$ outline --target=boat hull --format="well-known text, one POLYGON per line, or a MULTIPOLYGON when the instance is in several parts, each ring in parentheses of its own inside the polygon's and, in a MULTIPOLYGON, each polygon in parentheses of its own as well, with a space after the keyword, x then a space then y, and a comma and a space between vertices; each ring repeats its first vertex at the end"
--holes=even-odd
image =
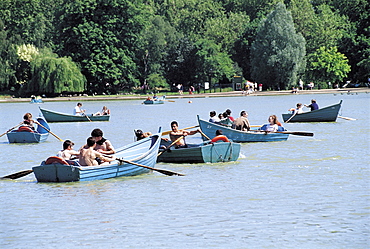
MULTIPOLYGON (((14 130, 9 133, 7 133, 7 136, 9 143, 36 143, 45 142, 49 136, 49 132, 45 130, 42 126, 37 125, 36 131, 32 132, 14 130)), ((43 126, 49 130, 50 130, 50 128, 43 118, 37 118, 37 121, 43 125, 43 126)))
POLYGON ((159 104, 164 104, 164 101, 159 100, 155 101, 150 100, 146 100, 142 103, 146 105, 159 104))
POLYGON ((48 133, 44 134, 42 134, 35 132, 23 132, 13 131, 9 133, 8 132, 7 136, 9 143, 36 143, 45 142, 47 139, 49 135, 48 133))
MULTIPOLYGON (((239 158, 240 150, 241 145, 237 143, 217 142, 218 143, 207 144, 193 145, 189 144, 187 148, 176 149, 172 147, 168 150, 164 151, 157 159, 158 162, 175 163, 213 163, 235 161, 239 158)), ((162 143, 162 145, 168 147, 171 142, 162 143)))
POLYGON ((296 115, 292 117, 293 114, 282 114, 282 117, 285 123, 287 120, 289 123, 300 122, 335 122, 338 116, 339 111, 341 107, 342 100, 337 104, 333 105, 316 110, 302 113, 300 114, 296 114, 296 115))
POLYGON ((74 115, 57 112, 40 108, 40 110, 46 121, 51 122, 80 122, 101 121, 109 121, 110 117, 110 115, 98 115, 94 116, 91 114, 86 115, 88 116, 82 115, 74 115))
MULTIPOLYGON (((38 182, 64 182, 83 181, 100 180, 125 176, 133 176, 151 172, 150 169, 127 163, 116 162, 108 165, 92 166, 65 165, 59 164, 50 164, 46 165, 44 160, 40 166, 36 166, 32 168, 38 182)), ((159 149, 161 133, 160 132, 152 136, 133 143, 118 149, 115 155, 118 158, 123 158, 124 160, 147 166, 154 168, 156 162, 158 150, 159 149)))
MULTIPOLYGON (((214 138, 217 130, 222 130, 223 134, 229 139, 230 139, 234 142, 242 143, 251 142, 266 142, 285 141, 289 138, 289 134, 279 133, 268 133, 257 131, 241 131, 224 126, 209 122, 205 120, 200 119, 198 115, 198 121, 200 128, 204 134, 210 138, 214 138)), ((204 141, 207 139, 203 137, 204 141)))

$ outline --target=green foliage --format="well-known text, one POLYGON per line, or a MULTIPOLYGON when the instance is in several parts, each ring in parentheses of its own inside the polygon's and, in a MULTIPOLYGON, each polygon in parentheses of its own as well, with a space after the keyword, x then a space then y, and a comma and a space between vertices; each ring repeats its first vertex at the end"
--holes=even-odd
POLYGON ((31 62, 32 79, 28 84, 26 92, 36 94, 49 94, 53 95, 58 94, 65 92, 83 92, 86 87, 86 78, 82 75, 80 70, 74 62, 69 57, 58 58, 54 55, 50 53, 46 53, 39 56, 31 62))
POLYGON ((61 54, 71 56, 73 60, 81 63, 83 72, 89 83, 90 91, 102 92, 108 90, 114 92, 124 88, 128 89, 135 85, 139 74, 135 54, 138 48, 139 35, 147 24, 148 16, 145 7, 141 1, 118 0, 94 0, 82 1, 66 0, 64 12, 60 17, 60 27, 61 31, 58 39, 62 44, 61 54))
POLYGON ((0 91, 9 90, 16 86, 15 69, 12 65, 16 64, 17 58, 15 48, 12 44, 12 40, 8 38, 8 33, 5 29, 3 22, 0 19, 0 91))
POLYGON ((207 79, 208 76, 212 77, 215 81, 212 82, 217 82, 223 78, 223 77, 230 78, 235 74, 235 69, 234 71, 233 63, 228 54, 221 51, 221 47, 211 41, 203 39, 198 41, 195 45, 196 47, 196 66, 198 75, 204 79, 207 79))
MULTIPOLYGON (((127 91, 148 82, 152 87, 165 86, 181 83, 185 86, 202 83, 211 77, 213 83, 228 82, 234 71, 242 72, 244 78, 259 81, 269 88, 289 88, 296 85, 297 75, 306 81, 315 80, 315 84, 324 87, 326 83, 334 79, 324 79, 325 75, 320 75, 322 68, 313 66, 311 62, 327 60, 328 55, 317 51, 320 47, 332 48, 337 47, 339 53, 346 55, 351 69, 346 75, 352 82, 367 81, 370 69, 369 0, 353 0, 349 1, 337 0, 295 0, 283 1, 291 12, 291 17, 285 10, 274 7, 282 0, 204 0, 200 1, 188 0, 164 1, 160 0, 0 0, 0 90, 18 89, 27 90, 30 79, 33 84, 38 84, 32 78, 30 62, 18 59, 15 48, 22 44, 29 44, 39 49, 48 48, 61 56, 69 57, 81 67, 81 71, 87 79, 88 93, 111 93, 127 91), (304 42, 300 34, 305 38, 307 56, 304 52, 304 42), (305 69, 305 58, 311 61, 305 69)), ((47 72, 58 64, 68 69, 67 62, 62 63, 62 58, 52 57, 43 63, 51 63, 50 68, 42 64, 47 72)), ((50 87, 59 91, 68 91, 74 83, 69 82, 64 86, 50 87)), ((62 75, 68 73, 58 72, 62 75)))
POLYGON ((321 47, 313 54, 309 58, 309 65, 308 69, 313 80, 325 82, 326 81, 341 83, 342 81, 347 75, 350 70, 350 66, 348 64, 348 60, 345 55, 339 52, 338 51, 337 47, 325 48, 327 47, 321 47))
POLYGON ((305 64, 304 58, 305 54, 305 40, 301 34, 297 34, 294 27, 292 18, 290 14, 286 9, 283 3, 276 4, 275 10, 269 14, 265 20, 261 23, 255 40, 252 45, 252 59, 252 76, 253 80, 263 84, 265 87, 275 89, 285 89, 295 85, 297 81, 297 75, 304 70, 305 64))

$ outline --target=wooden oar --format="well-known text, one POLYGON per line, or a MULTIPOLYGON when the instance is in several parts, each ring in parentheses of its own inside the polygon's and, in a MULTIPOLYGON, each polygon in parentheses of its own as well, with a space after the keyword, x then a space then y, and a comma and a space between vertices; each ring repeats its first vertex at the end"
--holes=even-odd
MULTIPOLYGON (((195 128, 200 126, 198 125, 194 126, 188 127, 187 128, 179 129, 180 130, 185 130, 195 128)), ((169 131, 162 132, 162 136, 164 136, 170 134, 172 131, 173 130, 169 131)))
POLYGON ((207 135, 203 133, 201 129, 199 129, 199 131, 201 134, 203 136, 209 140, 211 140, 207 135))
POLYGON ((134 162, 128 161, 121 158, 117 158, 118 161, 134 165, 145 168, 153 170, 169 176, 177 175, 180 176, 184 176, 184 174, 174 172, 166 170, 153 168, 151 167, 140 164, 138 164, 134 162))
POLYGON ((355 120, 357 119, 347 117, 339 116, 337 117, 340 118, 347 120, 355 120))
POLYGON ((0 136, 1 137, 6 134, 18 127, 23 124, 23 121, 21 122, 17 125, 9 129, 9 130, 2 134, 0 136))
POLYGON ((85 112, 83 112, 84 116, 91 122, 93 122, 91 120, 85 112))
POLYGON ((302 136, 314 136, 314 133, 310 132, 298 132, 282 131, 277 131, 272 133, 279 133, 288 134, 302 136))
POLYGON ((163 99, 162 101, 175 102, 174 100, 167 100, 163 99))
POLYGON ((287 121, 284 122, 287 123, 299 112, 295 112, 287 121))
POLYGON ((168 149, 179 141, 185 137, 183 136, 180 137, 173 142, 167 147, 162 151, 158 153, 160 154, 156 155, 159 156, 164 152, 168 150, 168 149))
POLYGON ((12 180, 17 179, 23 177, 33 172, 33 170, 25 170, 23 171, 22 171, 8 175, 0 178, 1 179, 14 179, 12 180))
POLYGON ((262 127, 262 125, 250 125, 251 128, 257 128, 262 127))
POLYGON ((43 128, 48 132, 58 139, 63 142, 65 140, 63 140, 59 137, 44 126, 40 123, 38 121, 34 120, 34 122, 41 126, 43 128))

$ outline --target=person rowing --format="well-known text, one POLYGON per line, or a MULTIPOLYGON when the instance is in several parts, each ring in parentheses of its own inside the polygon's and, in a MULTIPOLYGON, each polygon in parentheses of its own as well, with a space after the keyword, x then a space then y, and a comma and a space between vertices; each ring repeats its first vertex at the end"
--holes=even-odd
POLYGON ((181 130, 178 129, 178 122, 176 121, 172 121, 171 123, 171 127, 172 131, 169 135, 172 142, 178 140, 175 144, 175 147, 176 149, 181 148, 186 148, 188 147, 185 141, 184 137, 190 135, 193 135, 201 131, 197 130, 199 129, 193 131, 181 130), (183 136, 179 141, 178 139, 183 136))

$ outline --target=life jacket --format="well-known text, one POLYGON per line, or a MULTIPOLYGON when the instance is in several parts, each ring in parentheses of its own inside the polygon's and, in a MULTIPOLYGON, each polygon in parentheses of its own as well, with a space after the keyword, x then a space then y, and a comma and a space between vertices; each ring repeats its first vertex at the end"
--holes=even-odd
POLYGON ((219 135, 215 137, 210 141, 213 142, 221 141, 225 142, 229 142, 229 140, 226 136, 222 135, 219 135))
POLYGON ((60 157, 54 156, 52 156, 48 158, 45 162, 45 164, 55 164, 70 165, 67 162, 67 161, 60 157))
POLYGON ((20 132, 34 132, 30 127, 26 126, 20 126, 17 131, 20 132))

